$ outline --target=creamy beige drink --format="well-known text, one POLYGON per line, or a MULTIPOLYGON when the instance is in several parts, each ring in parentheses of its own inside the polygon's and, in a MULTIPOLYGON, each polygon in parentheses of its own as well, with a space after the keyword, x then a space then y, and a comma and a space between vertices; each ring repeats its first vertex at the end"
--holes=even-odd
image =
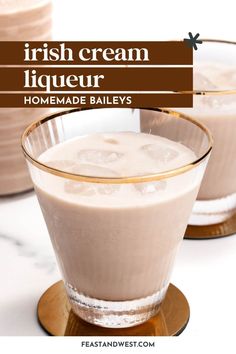
POLYGON ((212 139, 206 128, 199 123, 175 113, 156 110, 107 108, 105 109, 75 109, 56 113, 27 128, 22 137, 22 146, 39 201, 62 273, 69 301, 73 311, 88 322, 105 327, 120 328, 134 326, 144 322, 156 314, 167 291, 175 257, 186 228, 188 219, 191 212, 212 147, 212 139), (143 116, 153 127, 159 130, 153 134, 149 126, 147 133, 141 133, 143 116), (177 137, 172 137, 172 130, 178 131, 177 137))
MULTIPOLYGON (((154 182, 130 184, 100 184, 74 181, 42 173, 41 177, 33 177, 37 194, 64 277, 68 293, 76 308, 77 295, 81 294, 92 298, 115 301, 139 299, 154 296, 160 303, 168 286, 173 260, 185 230, 193 202, 197 194, 199 183, 195 170, 191 170, 187 173, 171 178, 154 182)), ((162 172, 185 165, 195 160, 196 156, 190 149, 181 144, 159 136, 130 132, 95 134, 73 139, 49 148, 38 159, 47 165, 73 173, 103 177, 119 177, 136 176, 162 172)))
MULTIPOLYGON (((23 131, 29 123, 48 113, 48 109, 26 108, 0 108, 0 195, 5 195, 12 194, 30 189, 32 185, 21 150, 20 143, 20 138, 23 131)), ((51 1, 47 0, 0 0, 0 41, 26 41, 51 40, 51 1)))
MULTIPOLYGON (((218 94, 220 95, 193 96, 193 109, 189 109, 181 110, 201 121, 211 130, 214 140, 214 147, 199 193, 198 199, 214 199, 224 197, 232 194, 236 192, 236 161, 235 157, 236 147, 236 141, 235 137, 236 127, 236 94, 218 94)), ((211 63, 203 63, 196 66, 194 74, 194 88, 199 91, 204 90, 220 91, 225 90, 232 90, 236 89, 236 67, 224 66, 223 64, 211 63)))
MULTIPOLYGON (((236 147, 236 141, 235 137, 236 127, 236 69, 234 56, 230 65, 225 65, 219 61, 210 62, 202 59, 194 62, 194 71, 193 80, 195 92, 205 93, 201 95, 193 94, 193 108, 178 108, 176 110, 196 119, 206 125, 213 134, 214 146, 200 189, 189 223, 193 225, 207 225, 220 223, 228 219, 235 213, 236 207, 236 161, 235 157, 236 147)), ((141 115, 141 130, 144 132, 152 131, 156 135, 160 130, 159 126, 155 122, 155 112, 149 113, 154 119, 147 119, 147 113, 145 110, 141 115)), ((170 135, 174 139, 178 139, 179 129, 178 125, 171 125, 171 128, 166 124, 161 127, 161 131, 166 133, 171 129, 170 135)), ((193 142, 197 140, 197 132, 189 131, 189 140, 193 142)))

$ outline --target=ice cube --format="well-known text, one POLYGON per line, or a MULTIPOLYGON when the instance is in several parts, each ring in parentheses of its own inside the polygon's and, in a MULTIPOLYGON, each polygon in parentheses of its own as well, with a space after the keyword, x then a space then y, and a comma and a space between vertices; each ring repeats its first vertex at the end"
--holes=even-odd
POLYGON ((193 107, 199 107, 203 108, 202 106, 204 105, 204 108, 221 110, 225 110, 230 109, 232 108, 232 104, 236 105, 235 95, 233 94, 215 94, 211 95, 205 95, 195 96, 194 99, 193 107))
POLYGON ((217 88, 217 86, 210 81, 207 77, 198 71, 194 71, 193 76, 193 88, 196 90, 202 91, 203 90, 216 90, 217 88))
POLYGON ((77 164, 73 166, 72 171, 73 173, 87 176, 96 177, 119 177, 119 175, 115 170, 105 167, 91 164, 85 163, 80 163, 82 164, 77 163, 77 164))
POLYGON ((80 162, 85 163, 104 164, 114 162, 121 158, 124 155, 121 153, 119 153, 115 151, 99 150, 91 149, 83 149, 85 150, 80 150, 77 155, 80 162))
POLYGON ((236 69, 235 67, 232 69, 228 69, 230 70, 225 71, 221 74, 219 78, 221 81, 221 89, 236 89, 236 69))
POLYGON ((169 162, 178 157, 179 153, 179 152, 169 147, 164 147, 157 144, 148 144, 141 147, 141 150, 157 162, 165 163, 169 162))
POLYGON ((96 191, 91 183, 83 182, 79 183, 81 182, 72 181, 66 181, 65 184, 65 191, 68 193, 73 194, 77 194, 85 196, 90 196, 95 195, 96 191))
POLYGON ((65 171, 70 172, 72 171, 73 167, 74 165, 75 167, 75 161, 69 160, 54 160, 46 162, 45 162, 48 166, 54 168, 65 171))
POLYGON ((96 189, 97 193, 105 195, 110 195, 118 191, 119 191, 120 187, 120 185, 118 184, 97 184, 95 185, 94 183, 94 188, 96 189))
POLYGON ((82 196, 93 196, 97 194, 108 195, 110 195, 116 192, 120 189, 120 185, 106 184, 90 183, 86 182, 66 181, 65 184, 65 190, 67 193, 74 194, 78 194, 82 196))
POLYGON ((134 184, 135 189, 143 195, 150 194, 162 191, 166 188, 166 181, 157 181, 155 182, 149 182, 134 184))
MULTIPOLYGON (((200 91, 216 91, 229 90, 236 87, 236 79, 235 70, 231 69, 227 71, 222 71, 222 68, 207 66, 199 67, 195 69, 193 77, 194 89, 200 91), (200 70, 208 74, 206 75, 201 73, 200 70), (210 79, 214 78, 214 84, 210 79)), ((194 102, 193 107, 198 107, 203 105, 207 108, 212 109, 226 109, 231 104, 235 103, 235 95, 227 94, 205 94, 207 95, 194 96, 194 102)))

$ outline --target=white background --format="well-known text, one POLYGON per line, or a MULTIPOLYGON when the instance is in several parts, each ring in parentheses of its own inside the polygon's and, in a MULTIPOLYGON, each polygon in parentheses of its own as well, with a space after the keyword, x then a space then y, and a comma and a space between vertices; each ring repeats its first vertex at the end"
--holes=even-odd
MULTIPOLYGON (((230 39, 236 41, 236 29, 235 25, 236 9, 235 1, 185 0, 154 0, 133 1, 123 0, 116 1, 82 0, 54 0, 54 40, 147 40, 180 39, 187 36, 187 32, 198 33, 204 38, 230 39)), ((197 353, 201 352, 218 353, 236 353, 235 337, 236 297, 235 273, 236 265, 236 235, 224 239, 205 241, 184 241, 182 248, 178 257, 172 280, 185 294, 190 302, 191 310, 191 318, 188 326, 179 338, 158 338, 156 350, 144 350, 158 353, 197 353)), ((19 307, 17 300, 29 295, 30 290, 35 297, 55 279, 48 277, 41 277, 41 273, 34 272, 29 284, 20 279, 27 279, 27 274, 31 265, 26 262, 23 268, 17 269, 16 263, 18 255, 9 253, 8 262, 0 265, 6 267, 3 273, 2 292, 11 281, 11 274, 17 274, 16 284, 23 283, 19 294, 13 291, 7 295, 16 299, 11 310, 16 312, 12 320, 2 319, 2 323, 16 330, 11 333, 16 334, 19 327, 25 334, 38 335, 44 334, 37 327, 37 323, 32 322, 28 311, 34 311, 34 304, 30 307, 19 307)), ((101 349, 84 350, 79 347, 79 338, 55 338, 39 337, 15 338, 10 337, 0 339, 0 349, 2 353, 22 352, 41 352, 62 353, 101 352, 101 349)), ((2 226, 7 226, 7 207, 17 214, 13 224, 25 233, 36 228, 36 247, 40 242, 50 248, 48 238, 39 210, 36 206, 36 201, 30 200, 23 203, 21 209, 15 204, 2 205, 1 212, 1 220, 2 226), (23 214, 35 206, 35 210, 29 224, 23 226, 23 214)), ((128 352, 128 349, 114 350, 114 352, 128 352)), ((131 352, 144 352, 141 348, 131 352)))
POLYGON ((235 22, 236 4, 234 0, 201 0, 197 1, 191 0, 121 0, 114 1, 110 0, 54 0, 55 8, 55 39, 63 40, 148 40, 181 39, 186 36, 188 32, 197 33, 199 32, 202 37, 236 40, 236 31, 235 22))

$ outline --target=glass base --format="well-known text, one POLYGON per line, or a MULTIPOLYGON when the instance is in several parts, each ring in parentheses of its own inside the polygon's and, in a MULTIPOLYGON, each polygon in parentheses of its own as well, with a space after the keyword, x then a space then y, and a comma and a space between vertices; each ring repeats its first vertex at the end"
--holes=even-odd
POLYGON ((197 200, 194 205, 192 213, 189 221, 189 225, 203 226, 204 225, 212 225, 222 223, 231 218, 236 212, 236 193, 222 198, 211 200, 197 200))
POLYGON ((183 293, 176 287, 172 284, 170 284, 163 300, 160 305, 160 308, 157 314, 144 323, 136 326, 125 328, 109 328, 93 325, 81 319, 71 310, 71 306, 68 300, 63 281, 59 281, 47 289, 40 298, 37 308, 37 313, 39 322, 43 329, 49 334, 55 336, 142 336, 176 336, 182 333, 188 324, 190 313, 190 308, 187 300, 183 293))
POLYGON ((169 285, 166 286, 156 293, 147 297, 134 300, 124 301, 107 301, 95 299, 81 294, 74 288, 70 284, 66 283, 65 286, 73 312, 84 320, 92 324, 109 328, 125 328, 135 326, 143 323, 153 316, 156 315, 159 310, 160 304, 164 298, 169 285))

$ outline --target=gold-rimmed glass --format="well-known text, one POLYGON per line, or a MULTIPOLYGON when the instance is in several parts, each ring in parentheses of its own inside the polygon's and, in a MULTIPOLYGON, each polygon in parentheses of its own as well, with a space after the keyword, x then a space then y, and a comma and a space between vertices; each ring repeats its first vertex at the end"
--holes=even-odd
MULTIPOLYGON (((28 125, 35 120, 50 112, 50 109, 46 107, 15 107, 13 106, 8 108, 0 107, 0 197, 8 197, 23 193, 32 190, 33 186, 28 171, 22 152, 20 144, 21 134, 28 125)), ((25 42, 32 41, 48 41, 52 40, 52 15, 53 7, 52 0, 23 1, 19 0, 4 0, 0 2, 0 41, 21 41, 25 42)), ((8 64, 0 67, 7 68, 8 64)))
POLYGON ((182 112, 190 115, 204 124, 210 129, 213 135, 214 143, 214 147, 199 193, 198 197, 193 209, 193 213, 190 219, 190 224, 198 227, 189 229, 189 235, 200 237, 201 232, 198 226, 203 226, 202 231, 202 236, 207 237, 215 237, 227 235, 236 232, 235 214, 236 212, 236 161, 235 157, 236 149, 236 141, 235 137, 236 125, 236 42, 224 40, 204 39, 202 44, 194 54, 193 67, 194 73, 193 108, 179 109, 182 112), (212 225, 212 227, 206 228, 204 227, 212 225))
POLYGON ((105 327, 127 327, 136 325, 145 321, 157 313, 168 288, 174 260, 185 231, 188 221, 212 147, 212 136, 204 125, 182 114, 168 110, 124 109, 109 108, 105 109, 74 109, 53 114, 28 126, 22 137, 22 148, 27 160, 37 196, 44 216, 61 271, 68 297, 74 312, 86 321, 105 327), (112 132, 131 132, 140 133, 141 131, 149 134, 161 136, 183 144, 194 152, 195 156, 189 163, 172 170, 149 174, 130 175, 119 177, 111 177, 91 175, 81 175, 70 172, 64 160, 59 168, 41 161, 40 156, 51 148, 68 140, 95 133, 101 133, 105 136, 112 132), (96 204, 90 193, 83 195, 84 187, 92 188, 95 192, 96 204), (141 126, 144 119, 148 122, 148 132, 141 126))

